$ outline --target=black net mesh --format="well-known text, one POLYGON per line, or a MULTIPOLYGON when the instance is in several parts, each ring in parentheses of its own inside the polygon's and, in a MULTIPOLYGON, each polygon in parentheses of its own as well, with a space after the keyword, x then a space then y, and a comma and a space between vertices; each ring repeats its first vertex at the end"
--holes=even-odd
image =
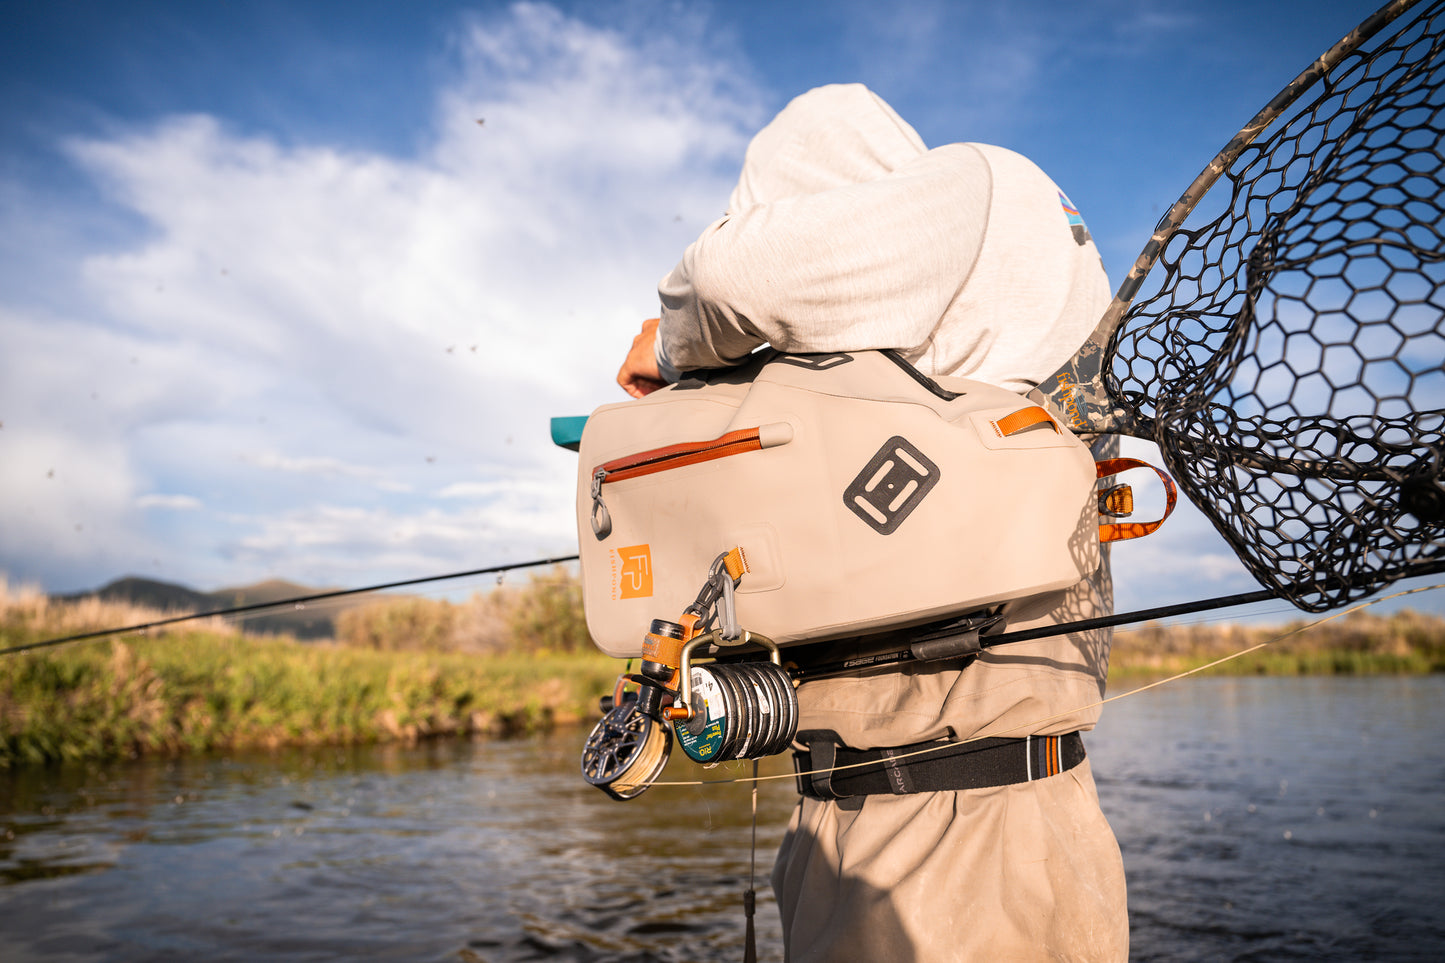
POLYGON ((1336 65, 1237 157, 1163 250, 1110 343, 1105 362, 1106 388, 1134 422, 1133 433, 1154 439, 1183 490, 1211 519, 1260 581, 1304 610, 1321 611, 1372 593, 1397 578, 1445 569, 1445 485, 1442 481, 1442 436, 1445 432, 1445 244, 1445 174, 1444 2, 1422 5, 1336 65))

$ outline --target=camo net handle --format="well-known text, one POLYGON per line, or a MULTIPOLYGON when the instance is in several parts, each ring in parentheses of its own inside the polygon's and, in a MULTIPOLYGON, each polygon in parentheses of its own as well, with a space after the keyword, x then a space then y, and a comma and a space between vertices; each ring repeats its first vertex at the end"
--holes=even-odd
POLYGON ((1259 581, 1305 611, 1322 611, 1368 595, 1398 578, 1445 570, 1445 220, 1445 0, 1437 0, 1392 23, 1411 3, 1390 3, 1349 36, 1339 62, 1304 75, 1271 104, 1292 99, 1257 129, 1242 131, 1208 198, 1186 195, 1188 219, 1162 228, 1115 302, 1130 304, 1098 360, 1114 430, 1154 440, 1185 495, 1207 515, 1259 581))

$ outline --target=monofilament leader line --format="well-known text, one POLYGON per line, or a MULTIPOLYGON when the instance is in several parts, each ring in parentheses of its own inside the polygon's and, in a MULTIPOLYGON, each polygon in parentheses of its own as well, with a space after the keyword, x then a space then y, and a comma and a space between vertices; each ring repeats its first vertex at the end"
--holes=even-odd
MULTIPOLYGON (((893 755, 890 760, 896 761, 949 749, 986 739, 1000 737, 1023 730, 1032 730, 1056 719, 1135 696, 1233 661, 1328 622, 1386 601, 1424 592, 1445 589, 1445 583, 1409 589, 1370 600, 1297 627, 1265 641, 1196 667, 1099 701, 1003 729, 988 731, 961 740, 944 742, 908 753, 893 755)), ((795 779, 801 776, 820 775, 881 764, 877 761, 865 761, 831 768, 766 776, 739 777, 713 780, 659 781, 652 783, 653 787, 671 786, 676 787, 736 784, 795 779)))
POLYGON ((329 591, 269 602, 248 604, 229 608, 169 617, 128 626, 95 631, 39 641, 0 649, 0 656, 76 642, 145 631, 153 628, 201 619, 259 612, 279 608, 300 606, 314 602, 397 588, 487 574, 495 574, 513 570, 576 561, 576 554, 494 566, 454 573, 401 580, 358 588, 329 591))

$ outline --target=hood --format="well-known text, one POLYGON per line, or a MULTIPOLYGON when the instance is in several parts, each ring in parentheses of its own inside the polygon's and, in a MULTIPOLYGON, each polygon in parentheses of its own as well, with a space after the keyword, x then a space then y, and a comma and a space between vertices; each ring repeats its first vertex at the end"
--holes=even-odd
POLYGON ((921 138, 888 104, 860 83, 819 87, 797 97, 753 138, 748 148, 740 180, 729 201, 729 215, 759 204, 878 179, 927 150, 921 138))

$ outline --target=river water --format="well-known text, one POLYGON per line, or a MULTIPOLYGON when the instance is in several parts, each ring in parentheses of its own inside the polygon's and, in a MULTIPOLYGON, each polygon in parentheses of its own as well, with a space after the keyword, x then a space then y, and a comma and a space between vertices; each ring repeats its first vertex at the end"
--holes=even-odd
MULTIPOLYGON (((616 803, 583 783, 576 771, 581 732, 528 740, 315 750, 55 768, 0 776, 0 958, 7 961, 188 960, 706 961, 741 959, 749 859, 751 793, 743 786, 656 787, 633 802, 616 803)), ((1445 955, 1445 693, 1445 677, 1413 678, 1204 679, 1178 683, 1110 705, 1088 742, 1104 806, 1126 854, 1134 960, 1433 960, 1445 955)), ((795 796, 790 781, 763 782, 758 795, 759 959, 781 960, 781 936, 765 877, 795 796)), ((728 767, 703 772, 675 753, 664 779, 720 778, 728 767)), ((783 773, 787 763, 766 760, 764 773, 783 773)))

